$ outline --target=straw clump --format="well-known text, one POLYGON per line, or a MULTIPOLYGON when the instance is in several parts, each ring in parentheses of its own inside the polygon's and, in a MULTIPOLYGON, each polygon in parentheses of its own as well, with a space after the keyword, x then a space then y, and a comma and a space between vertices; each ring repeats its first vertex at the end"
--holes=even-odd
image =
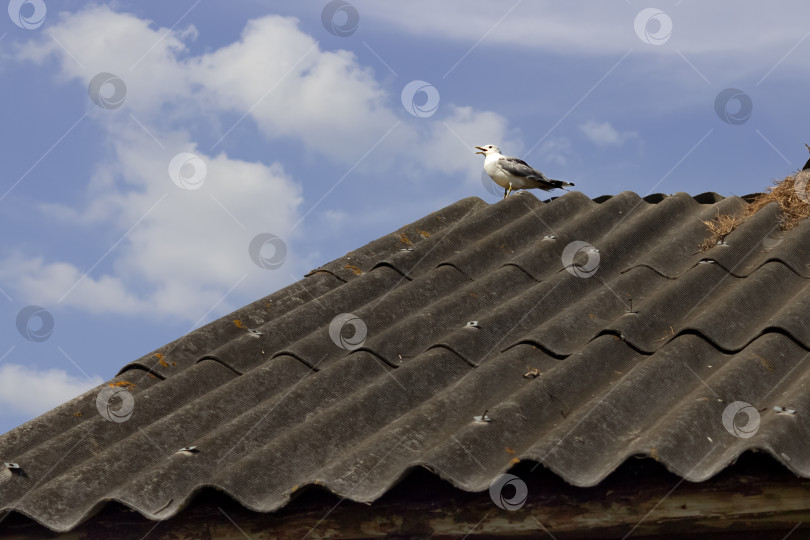
POLYGON ((773 186, 766 192, 758 195, 745 207, 739 215, 718 214, 713 220, 703 221, 709 231, 709 237, 700 244, 699 248, 702 252, 723 241, 725 237, 768 204, 774 202, 779 206, 781 217, 780 228, 786 231, 794 228, 803 220, 810 217, 810 159, 804 169, 796 174, 774 182, 773 186))

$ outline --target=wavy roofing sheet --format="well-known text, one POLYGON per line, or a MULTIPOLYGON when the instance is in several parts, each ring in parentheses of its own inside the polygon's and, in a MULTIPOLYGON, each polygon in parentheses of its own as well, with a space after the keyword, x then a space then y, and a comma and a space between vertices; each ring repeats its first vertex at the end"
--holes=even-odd
POLYGON ((476 198, 464 199, 319 268, 300 281, 193 332, 123 367, 116 378, 0 437, 0 461, 17 463, 21 469, 0 469, 0 510, 15 510, 52 529, 67 531, 114 499, 153 519, 165 519, 179 512, 203 486, 214 486, 252 510, 267 512, 283 507, 300 487, 314 483, 356 501, 375 501, 413 467, 424 466, 465 491, 484 491, 495 478, 521 459, 537 462, 576 486, 595 486, 631 455, 649 455, 688 481, 705 481, 749 449, 765 450, 798 475, 810 477, 809 361, 810 245, 807 222, 788 232, 780 231, 778 209, 767 206, 705 254, 696 249, 708 233, 701 221, 743 208, 745 200, 711 194, 640 197, 630 192, 594 200, 576 191, 546 203, 524 192, 491 206, 476 198), (99 393, 110 384, 126 389, 134 407, 124 422, 109 421, 98 412, 99 393))

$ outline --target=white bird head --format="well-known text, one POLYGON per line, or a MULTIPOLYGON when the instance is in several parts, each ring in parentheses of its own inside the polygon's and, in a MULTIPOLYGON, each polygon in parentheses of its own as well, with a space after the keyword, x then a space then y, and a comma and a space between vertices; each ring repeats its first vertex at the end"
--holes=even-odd
POLYGON ((500 148, 492 144, 481 147, 482 146, 478 146, 474 147, 479 150, 476 154, 490 155, 491 154, 500 154, 501 152, 500 148))

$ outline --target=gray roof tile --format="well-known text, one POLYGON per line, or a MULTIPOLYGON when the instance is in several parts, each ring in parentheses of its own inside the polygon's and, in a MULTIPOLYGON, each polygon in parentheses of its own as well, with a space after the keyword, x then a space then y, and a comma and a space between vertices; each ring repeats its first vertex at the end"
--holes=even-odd
POLYGON ((805 323, 810 301, 810 246, 807 222, 790 231, 780 231, 777 208, 766 207, 704 254, 697 250, 707 233, 701 221, 745 207, 748 198, 677 194, 644 197, 628 192, 592 200, 576 191, 545 203, 524 192, 491 206, 475 198, 464 199, 311 272, 304 279, 197 330, 123 367, 116 378, 0 437, 0 460, 19 463, 23 474, 0 470, 0 510, 15 510, 55 530, 68 530, 114 499, 152 519, 167 519, 182 509, 198 491, 212 486, 254 511, 274 511, 305 485, 317 484, 355 501, 375 501, 413 467, 425 467, 464 490, 480 491, 517 461, 537 462, 578 487, 598 484, 630 456, 649 455, 692 482, 710 478, 747 450, 766 451, 796 474, 810 478, 810 455, 804 447, 810 431, 810 331, 805 323), (125 422, 109 422, 95 408, 99 391, 117 382, 132 395, 135 410, 125 422), (755 436, 737 437, 723 424, 723 412, 736 401, 751 404, 761 417, 755 436), (354 314, 368 330, 364 340, 330 331, 330 324, 339 314, 354 314), (565 263, 562 252, 573 241, 587 242, 599 252, 580 251, 565 263), (795 407, 796 415, 777 414, 773 406, 795 407), (491 422, 474 421, 485 412, 491 422), (197 452, 178 451, 196 445, 197 452))

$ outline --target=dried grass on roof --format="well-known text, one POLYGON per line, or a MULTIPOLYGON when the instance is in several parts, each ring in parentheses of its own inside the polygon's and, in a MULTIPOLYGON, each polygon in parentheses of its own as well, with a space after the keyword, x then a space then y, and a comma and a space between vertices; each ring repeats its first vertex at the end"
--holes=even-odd
POLYGON ((781 216, 780 229, 789 230, 797 226, 799 222, 810 216, 810 169, 805 169, 796 174, 774 182, 773 186, 766 192, 759 195, 736 216, 725 214, 719 215, 711 220, 703 222, 709 230, 710 235, 699 247, 701 252, 705 251, 720 242, 747 219, 756 213, 768 204, 774 202, 779 205, 781 216))

